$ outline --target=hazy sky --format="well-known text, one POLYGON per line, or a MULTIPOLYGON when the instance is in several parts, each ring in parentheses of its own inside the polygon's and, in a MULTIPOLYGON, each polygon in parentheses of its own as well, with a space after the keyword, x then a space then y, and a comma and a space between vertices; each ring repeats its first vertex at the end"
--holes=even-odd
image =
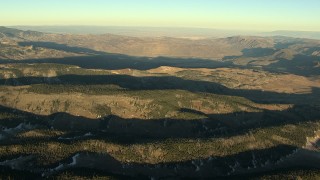
POLYGON ((125 26, 184 27, 196 27, 226 29, 261 30, 267 31, 274 30, 299 30, 320 31, 320 0, 0 0, 0 25, 80 25, 125 26))

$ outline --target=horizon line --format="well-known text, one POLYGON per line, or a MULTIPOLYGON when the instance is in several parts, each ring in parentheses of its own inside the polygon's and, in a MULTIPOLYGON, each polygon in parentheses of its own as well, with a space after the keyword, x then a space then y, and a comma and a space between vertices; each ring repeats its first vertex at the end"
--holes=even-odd
POLYGON ((194 27, 184 26, 186 27, 179 26, 173 27, 175 26, 152 26, 126 25, 79 25, 66 25, 58 24, 56 25, 0 25, 0 26, 7 27, 110 27, 129 28, 154 28, 173 29, 194 29, 213 30, 219 30, 236 31, 240 31, 263 32, 276 32, 280 31, 295 32, 319 32, 320 34, 320 30, 316 31, 310 30, 294 30, 286 29, 268 30, 264 31, 262 30, 242 29, 237 29, 223 28, 203 27, 194 27))

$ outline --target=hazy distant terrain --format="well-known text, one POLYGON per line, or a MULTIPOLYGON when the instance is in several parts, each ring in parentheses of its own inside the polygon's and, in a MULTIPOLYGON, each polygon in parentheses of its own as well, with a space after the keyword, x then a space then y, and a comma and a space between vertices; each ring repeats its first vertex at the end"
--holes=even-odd
POLYGON ((257 32, 238 31, 228 30, 211 29, 205 28, 184 28, 162 27, 134 27, 100 26, 13 26, 13 28, 24 30, 30 30, 51 33, 58 33, 81 34, 111 34, 128 36, 139 37, 165 37, 188 38, 204 38, 223 37, 239 35, 247 35, 257 33, 257 32))
POLYGON ((141 37, 172 37, 193 39, 214 38, 220 38, 232 36, 239 36, 243 35, 250 36, 283 36, 299 38, 320 39, 320 32, 312 31, 285 31, 287 30, 266 32, 260 31, 231 30, 202 28, 187 28, 153 27, 128 27, 106 26, 12 26, 12 28, 23 30, 28 30, 44 32, 51 33, 58 33, 81 34, 111 34, 128 36, 141 37))
POLYGON ((299 38, 303 38, 316 39, 320 39, 320 32, 314 31, 286 31, 282 30, 284 31, 274 31, 269 33, 265 33, 265 35, 280 36, 294 37, 299 38))
POLYGON ((120 179, 135 178, 173 179, 182 178, 279 179, 295 177, 319 179, 320 159, 319 153, 320 138, 320 40, 316 40, 317 33, 274 32, 265 37, 258 34, 237 35, 233 37, 233 32, 212 31, 208 29, 185 29, 181 34, 179 30, 150 28, 146 30, 138 28, 46 27, 17 27, 29 31, 0 27, 0 178, 46 178, 69 179, 103 178, 120 179))

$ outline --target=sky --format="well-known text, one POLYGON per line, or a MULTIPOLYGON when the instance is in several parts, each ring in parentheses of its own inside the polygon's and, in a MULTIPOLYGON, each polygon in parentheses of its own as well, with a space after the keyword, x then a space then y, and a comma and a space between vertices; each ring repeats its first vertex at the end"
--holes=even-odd
POLYGON ((78 25, 111 26, 129 26, 172 27, 188 27, 207 28, 237 30, 250 30, 265 31, 284 30, 307 31, 320 31, 320 0, 0 0, 0 26, 31 25, 41 26, 48 25, 78 25))

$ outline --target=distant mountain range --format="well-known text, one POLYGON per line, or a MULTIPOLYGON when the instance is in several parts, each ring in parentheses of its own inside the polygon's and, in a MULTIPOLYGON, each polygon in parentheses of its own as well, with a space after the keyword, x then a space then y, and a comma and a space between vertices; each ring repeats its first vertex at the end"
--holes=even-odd
POLYGON ((318 31, 275 31, 268 33, 264 33, 265 35, 276 36, 284 36, 300 38, 305 38, 316 39, 320 39, 320 32, 318 31))
POLYGON ((7 37, 12 38, 26 36, 40 36, 44 34, 45 33, 37 32, 38 31, 25 30, 25 31, 17 29, 12 28, 2 27, 0 25, 0 38, 7 37))
POLYGON ((238 30, 225 30, 221 29, 199 28, 184 28, 162 27, 132 27, 110 26, 13 26, 12 28, 23 30, 28 30, 44 32, 51 33, 59 33, 82 34, 105 34, 109 33, 111 34, 131 36, 140 37, 164 37, 162 36, 170 37, 189 38, 193 39, 210 38, 219 38, 233 36, 239 36, 243 35, 248 36, 286 36, 299 38, 303 38, 320 39, 320 32, 314 31, 283 31, 285 30, 278 31, 266 32, 238 30))
POLYGON ((110 26, 13 26, 13 28, 24 30, 31 30, 44 32, 51 33, 59 33, 82 34, 111 34, 131 36, 140 37, 170 37, 187 38, 196 39, 218 37, 223 37, 239 35, 251 35, 257 32, 252 31, 246 31, 224 30, 204 28, 184 28, 162 27, 132 27, 110 26))

